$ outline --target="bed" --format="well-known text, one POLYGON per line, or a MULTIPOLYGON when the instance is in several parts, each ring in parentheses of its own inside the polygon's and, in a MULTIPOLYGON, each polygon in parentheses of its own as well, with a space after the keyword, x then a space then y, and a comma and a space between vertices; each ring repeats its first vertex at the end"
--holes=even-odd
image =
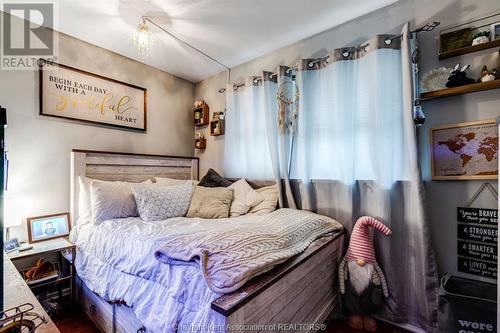
MULTIPOLYGON (((337 268, 343 254, 344 238, 343 230, 337 230, 317 238, 301 253, 265 272, 254 277, 237 290, 225 294, 214 292, 208 288, 197 265, 178 266, 158 263, 154 266, 152 256, 147 255, 151 249, 162 243, 163 230, 172 230, 184 223, 186 218, 176 218, 158 223, 147 223, 137 218, 126 218, 119 221, 107 221, 96 228, 91 225, 74 226, 77 242, 77 298, 89 317, 102 332, 168 332, 291 331, 317 331, 325 320, 338 308, 337 279, 337 268), (110 250, 109 244, 121 244, 118 250, 110 250)), ((199 178, 198 158, 73 150, 71 158, 71 210, 73 221, 78 221, 79 183, 80 176, 103 180, 140 182, 157 177, 163 177, 194 180, 199 178)), ((241 217, 236 223, 246 223, 250 217, 241 217)), ((255 188, 268 183, 250 182, 255 188)))

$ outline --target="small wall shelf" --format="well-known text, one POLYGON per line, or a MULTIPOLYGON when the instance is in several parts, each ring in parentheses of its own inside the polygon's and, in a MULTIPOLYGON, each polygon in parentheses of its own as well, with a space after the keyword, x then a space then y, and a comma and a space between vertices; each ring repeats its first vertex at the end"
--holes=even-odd
POLYGON ((197 138, 199 139, 195 139, 195 148, 201 150, 206 149, 206 139, 204 138, 197 138))
POLYGON ((439 54, 439 58, 440 60, 453 57, 467 54, 479 51, 496 47, 500 47, 500 39, 492 41, 491 41, 487 43, 480 44, 472 46, 465 47, 457 49, 442 53, 439 54))
POLYGON ((215 112, 213 115, 213 119, 210 123, 210 135, 213 136, 217 136, 224 135, 224 127, 225 123, 224 119, 220 118, 223 117, 224 113, 222 112, 215 112))
POLYGON ((209 121, 209 108, 207 104, 204 103, 199 107, 193 110, 194 117, 193 118, 194 124, 195 126, 199 126, 208 125, 209 121))
POLYGON ((427 100, 451 96, 465 94, 475 92, 491 90, 500 88, 500 80, 494 80, 494 81, 475 83, 458 87, 444 89, 423 93, 420 95, 420 99, 424 101, 427 100))

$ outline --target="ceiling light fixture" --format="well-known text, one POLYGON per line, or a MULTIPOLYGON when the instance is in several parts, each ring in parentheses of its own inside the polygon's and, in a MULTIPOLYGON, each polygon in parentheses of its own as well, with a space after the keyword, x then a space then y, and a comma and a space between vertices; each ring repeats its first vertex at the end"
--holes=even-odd
POLYGON ((147 23, 145 18, 143 18, 142 22, 138 25, 137 29, 134 33, 133 38, 135 46, 139 55, 143 56, 149 52, 154 44, 154 40, 150 29, 147 23))

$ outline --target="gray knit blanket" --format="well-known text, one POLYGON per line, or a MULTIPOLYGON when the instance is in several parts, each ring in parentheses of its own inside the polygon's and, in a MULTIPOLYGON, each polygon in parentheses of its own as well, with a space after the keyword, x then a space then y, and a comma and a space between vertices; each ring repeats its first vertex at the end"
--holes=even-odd
POLYGON ((294 256, 302 252, 316 239, 322 235, 342 229, 342 225, 333 219, 306 211, 290 209, 279 209, 270 214, 262 216, 245 216, 237 218, 219 219, 196 219, 191 223, 179 224, 174 233, 167 236, 166 241, 155 253, 155 257, 161 262, 172 265, 199 265, 209 288, 215 292, 225 294, 237 290, 253 277, 264 272, 294 256))

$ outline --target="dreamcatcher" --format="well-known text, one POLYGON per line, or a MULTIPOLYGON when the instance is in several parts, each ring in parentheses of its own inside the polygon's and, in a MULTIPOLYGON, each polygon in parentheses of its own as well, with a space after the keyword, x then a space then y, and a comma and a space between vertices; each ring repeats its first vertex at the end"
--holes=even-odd
POLYGON ((279 85, 277 94, 278 106, 278 127, 281 134, 284 134, 288 128, 288 130, 291 136, 294 134, 298 117, 299 103, 299 99, 300 95, 299 90, 295 82, 291 80, 287 80, 279 85))

